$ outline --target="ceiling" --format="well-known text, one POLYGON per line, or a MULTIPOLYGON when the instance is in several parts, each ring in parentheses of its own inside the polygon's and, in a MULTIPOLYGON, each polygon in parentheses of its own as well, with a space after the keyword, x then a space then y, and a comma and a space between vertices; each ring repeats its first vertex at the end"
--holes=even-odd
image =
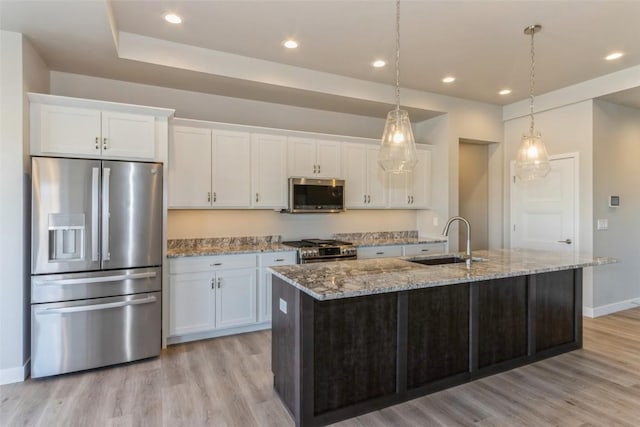
MULTIPOLYGON (((395 30, 395 2, 386 0, 352 1, 144 1, 116 0, 18 1, 0 0, 0 28, 25 34, 52 70, 68 72, 250 99, 380 117, 393 101, 395 30), (388 104, 353 95, 349 90, 362 82, 388 90, 388 104), (183 24, 170 25, 161 18, 169 11, 182 15, 183 24), (212 58, 206 67, 187 60, 188 52, 212 58), (284 49, 281 42, 291 36, 301 43, 297 50, 284 49), (374 69, 370 63, 379 57, 392 63, 383 69, 374 69), (317 82, 333 81, 337 87, 328 91, 317 82), (142 49, 145 42, 160 50, 142 49)), ((592 1, 576 0, 554 1, 401 1, 401 84, 403 88, 503 105, 527 98, 529 87, 529 39, 522 30, 534 22, 544 27, 536 37, 536 94, 544 93, 640 64, 640 1, 592 1), (626 53, 618 61, 604 61, 602 57, 616 49, 626 53), (456 76, 456 82, 447 85, 440 81, 446 75, 456 76), (509 96, 500 96, 497 92, 505 87, 513 90, 509 96)), ((608 100, 640 108, 640 95, 633 91, 608 100)), ((409 113, 416 122, 433 116, 437 112, 415 109, 409 113)))

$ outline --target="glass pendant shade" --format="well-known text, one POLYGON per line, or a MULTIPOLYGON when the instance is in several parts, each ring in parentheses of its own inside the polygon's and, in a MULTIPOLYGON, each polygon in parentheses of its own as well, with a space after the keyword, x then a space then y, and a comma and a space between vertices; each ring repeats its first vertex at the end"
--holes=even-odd
POLYGON ((404 173, 412 171, 417 162, 417 158, 415 142, 409 118, 408 111, 396 109, 388 113, 381 142, 378 158, 378 163, 385 172, 396 173, 404 173))
POLYGON ((539 132, 523 134, 522 141, 517 151, 516 162, 516 176, 520 179, 524 181, 543 178, 549 173, 550 169, 549 157, 539 132))

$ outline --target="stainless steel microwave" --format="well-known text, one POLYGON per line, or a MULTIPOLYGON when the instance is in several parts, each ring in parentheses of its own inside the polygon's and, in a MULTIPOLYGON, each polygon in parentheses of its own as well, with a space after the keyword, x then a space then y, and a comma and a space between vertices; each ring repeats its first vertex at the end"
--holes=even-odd
POLYGON ((289 213, 337 213, 345 211, 344 196, 344 191, 345 181, 338 179, 293 178, 289 178, 288 184, 288 207, 285 211, 289 213))

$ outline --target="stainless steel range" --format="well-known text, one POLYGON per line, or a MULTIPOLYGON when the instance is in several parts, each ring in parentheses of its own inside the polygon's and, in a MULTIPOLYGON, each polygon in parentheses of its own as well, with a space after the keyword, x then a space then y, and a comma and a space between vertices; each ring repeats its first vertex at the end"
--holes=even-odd
POLYGON ((353 243, 336 240, 312 239, 303 239, 305 240, 282 242, 283 244, 294 247, 298 249, 298 263, 302 264, 323 262, 340 261, 353 260, 357 259, 357 255, 356 248, 351 245, 353 243))

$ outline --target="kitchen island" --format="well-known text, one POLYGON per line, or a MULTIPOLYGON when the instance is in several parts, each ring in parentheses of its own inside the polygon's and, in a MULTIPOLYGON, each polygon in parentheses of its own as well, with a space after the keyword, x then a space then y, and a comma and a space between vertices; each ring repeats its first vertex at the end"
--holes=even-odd
POLYGON ((580 348, 582 344, 582 268, 613 262, 610 258, 575 257, 546 252, 518 250, 500 250, 475 253, 484 259, 468 266, 463 263, 445 265, 425 266, 406 259, 381 259, 273 267, 272 326, 272 364, 274 387, 298 426, 324 425, 555 355, 580 348))

